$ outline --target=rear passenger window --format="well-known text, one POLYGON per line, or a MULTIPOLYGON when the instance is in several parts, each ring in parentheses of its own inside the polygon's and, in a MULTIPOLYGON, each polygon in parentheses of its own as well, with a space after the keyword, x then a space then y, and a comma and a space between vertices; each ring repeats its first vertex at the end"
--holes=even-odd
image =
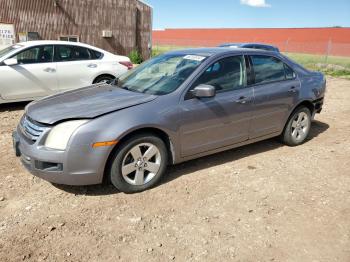
POLYGON ((89 49, 83 47, 77 46, 70 46, 58 45, 56 48, 56 57, 57 61, 79 61, 90 60, 95 59, 95 54, 91 53, 89 49))
POLYGON ((74 60, 79 60, 77 61, 84 60, 91 60, 92 58, 91 54, 89 50, 89 49, 83 47, 75 46, 74 49, 74 55, 73 53, 74 60))
POLYGON ((55 54, 57 61, 73 61, 73 50, 72 46, 66 46, 60 45, 56 47, 56 51, 55 54))
POLYGON ((274 57, 267 56, 255 55, 256 56, 251 56, 253 66, 255 74, 255 82, 256 84, 272 82, 277 81, 285 80, 285 72, 284 63, 278 59, 274 57))

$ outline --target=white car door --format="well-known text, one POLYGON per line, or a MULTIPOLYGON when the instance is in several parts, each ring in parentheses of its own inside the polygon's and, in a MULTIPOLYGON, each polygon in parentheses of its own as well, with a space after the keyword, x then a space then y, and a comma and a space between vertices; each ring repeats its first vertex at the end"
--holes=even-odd
POLYGON ((4 64, 0 66, 0 94, 3 100, 29 100, 48 95, 54 93, 57 88, 56 68, 56 64, 53 60, 53 45, 41 45, 39 46, 31 47, 19 52, 12 57, 17 59, 18 64, 10 66, 4 64))
POLYGON ((98 74, 99 68, 99 61, 94 59, 93 54, 86 48, 78 46, 68 45, 55 45, 55 58, 57 62, 57 72, 58 86, 61 91, 75 89, 87 86, 92 84, 94 76, 98 74))

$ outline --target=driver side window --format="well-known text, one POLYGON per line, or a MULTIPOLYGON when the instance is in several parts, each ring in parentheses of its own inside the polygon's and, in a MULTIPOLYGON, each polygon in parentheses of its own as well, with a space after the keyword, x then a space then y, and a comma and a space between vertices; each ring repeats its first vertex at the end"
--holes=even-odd
POLYGON ((52 62, 53 58, 53 46, 36 46, 38 47, 33 47, 25 50, 12 57, 18 59, 18 64, 26 64, 45 63, 52 62))
POLYGON ((215 62, 207 68, 203 74, 198 78, 192 86, 191 89, 192 90, 199 85, 203 84, 215 86, 217 92, 222 92, 240 89, 246 87, 246 72, 245 61, 244 56, 234 56, 232 57, 227 57, 215 62))

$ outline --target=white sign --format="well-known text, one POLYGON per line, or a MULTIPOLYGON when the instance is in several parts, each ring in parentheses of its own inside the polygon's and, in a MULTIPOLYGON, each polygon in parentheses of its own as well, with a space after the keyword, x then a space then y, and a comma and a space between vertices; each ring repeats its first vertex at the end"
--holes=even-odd
POLYGON ((198 61, 200 62, 206 58, 206 57, 194 55, 186 55, 184 58, 184 59, 198 61))
POLYGON ((2 49, 15 43, 15 36, 14 25, 12 24, 6 24, 0 23, 0 49, 2 49))

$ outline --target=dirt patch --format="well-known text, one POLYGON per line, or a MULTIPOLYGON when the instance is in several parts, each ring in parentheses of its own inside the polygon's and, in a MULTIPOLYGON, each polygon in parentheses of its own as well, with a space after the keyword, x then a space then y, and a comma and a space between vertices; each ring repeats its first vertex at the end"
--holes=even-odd
POLYGON ((207 261, 350 261, 350 81, 329 78, 325 109, 314 122, 309 142, 299 147, 291 148, 282 145, 273 139, 189 162, 170 168, 167 176, 157 188, 140 194, 126 195, 118 192, 111 186, 78 187, 56 186, 30 175, 14 156, 11 141, 11 134, 23 112, 24 104, 0 106, 0 261, 207 261))

